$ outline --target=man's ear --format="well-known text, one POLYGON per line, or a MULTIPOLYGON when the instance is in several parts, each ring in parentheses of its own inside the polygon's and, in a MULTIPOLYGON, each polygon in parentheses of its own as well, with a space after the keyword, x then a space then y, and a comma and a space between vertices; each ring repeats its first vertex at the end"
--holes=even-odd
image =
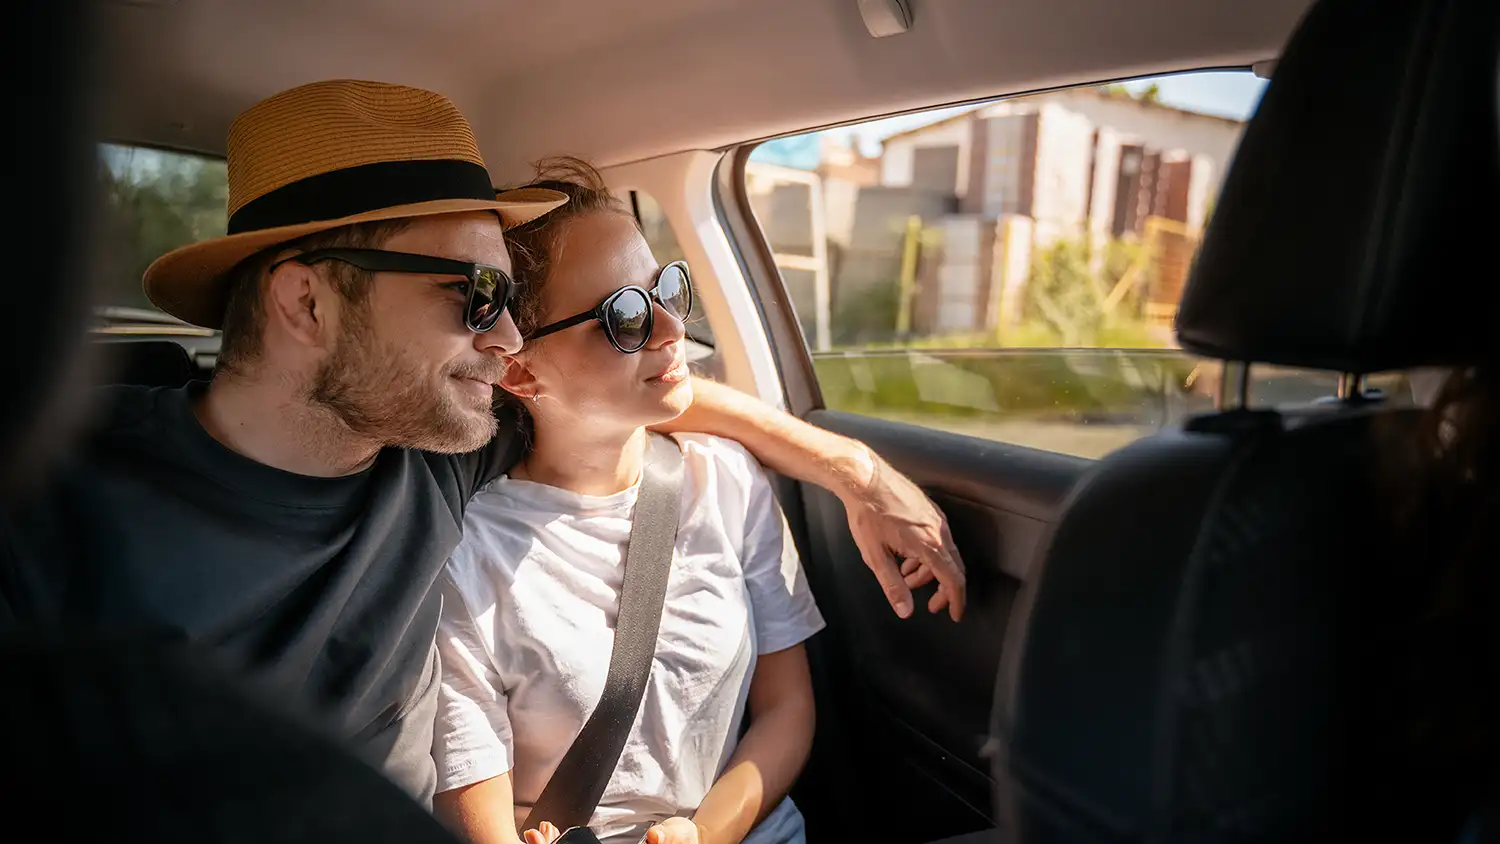
POLYGON ((320 348, 329 344, 335 335, 334 326, 336 292, 311 266, 294 261, 288 261, 275 267, 266 283, 264 301, 268 323, 276 325, 282 332, 309 347, 320 348))
POLYGON ((539 397, 541 384, 537 374, 531 369, 523 356, 505 356, 506 370, 499 383, 501 388, 521 399, 530 400, 539 397))

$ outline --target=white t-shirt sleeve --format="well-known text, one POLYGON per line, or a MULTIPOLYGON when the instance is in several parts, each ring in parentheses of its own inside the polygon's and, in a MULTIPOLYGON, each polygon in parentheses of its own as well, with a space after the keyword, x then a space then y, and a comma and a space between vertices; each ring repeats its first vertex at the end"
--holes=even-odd
POLYGON ((513 764, 513 737, 503 685, 490 659, 487 637, 447 571, 438 578, 443 600, 437 642, 443 672, 432 748, 438 775, 437 792, 443 792, 489 779, 508 772, 513 764))
POLYGON ((801 566, 798 554, 783 512, 776 499, 769 478, 759 464, 746 452, 746 478, 748 482, 742 564, 752 609, 760 654, 773 653, 803 642, 825 626, 801 566))

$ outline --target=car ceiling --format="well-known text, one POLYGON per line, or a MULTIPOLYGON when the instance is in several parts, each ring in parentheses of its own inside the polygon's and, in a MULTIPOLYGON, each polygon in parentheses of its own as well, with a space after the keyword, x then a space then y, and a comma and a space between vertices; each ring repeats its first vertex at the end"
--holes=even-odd
POLYGON ((856 0, 530 0, 108 0, 103 4, 102 131, 112 140, 221 153, 229 124, 237 112, 276 91, 321 78, 361 78, 403 83, 445 92, 470 116, 487 161, 500 182, 522 178, 528 162, 548 154, 571 153, 608 166, 690 149, 708 149, 853 120, 971 99, 1176 70, 1245 65, 1276 56, 1309 0, 912 0, 913 26, 902 35, 876 40, 865 31, 856 0))

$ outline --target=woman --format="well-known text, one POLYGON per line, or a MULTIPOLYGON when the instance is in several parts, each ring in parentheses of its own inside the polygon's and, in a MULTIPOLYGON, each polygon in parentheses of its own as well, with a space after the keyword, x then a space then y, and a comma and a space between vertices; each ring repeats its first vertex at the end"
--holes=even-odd
POLYGON ((1391 481, 1393 524, 1398 530, 1379 565, 1362 567, 1367 576, 1360 594, 1360 684, 1346 713, 1356 744, 1347 768, 1356 776, 1351 788, 1357 818, 1367 805, 1383 807, 1368 817, 1372 833, 1402 841, 1478 842, 1500 834, 1500 531, 1496 527, 1500 511, 1500 355, 1492 351, 1488 360, 1452 371, 1417 430, 1396 429, 1399 439, 1380 449, 1391 481))
MULTIPOLYGON (((512 360, 500 386, 523 404, 532 421, 532 449, 513 471, 481 492, 468 507, 463 542, 446 567, 442 630, 443 704, 435 735, 440 816, 474 842, 516 842, 518 827, 597 702, 607 673, 623 572, 622 558, 650 427, 670 421, 689 407, 691 396, 683 338, 692 294, 685 264, 658 266, 632 215, 606 191, 598 173, 580 161, 560 160, 544 171, 543 185, 569 194, 568 205, 510 233, 519 293, 511 307, 527 344, 512 360)), ((767 478, 742 446, 712 436, 678 434, 684 464, 680 525, 649 684, 621 759, 589 825, 606 842, 780 842, 803 840, 801 816, 785 795, 810 751, 815 712, 803 641, 823 626, 767 478), (749 727, 741 738, 738 729, 748 707, 749 727)), ((548 823, 525 840, 545 841, 555 832, 548 823)))

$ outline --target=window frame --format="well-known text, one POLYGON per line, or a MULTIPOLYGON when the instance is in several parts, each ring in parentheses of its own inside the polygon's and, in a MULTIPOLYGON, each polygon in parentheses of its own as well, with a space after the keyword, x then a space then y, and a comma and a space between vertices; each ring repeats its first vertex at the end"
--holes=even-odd
MULTIPOLYGON (((717 342, 712 333, 713 327, 706 313, 701 312, 701 308, 695 305, 695 317, 686 327, 686 336, 691 342, 708 349, 712 352, 717 352, 717 342), (694 327, 701 324, 707 326, 710 333, 707 339, 694 331, 694 327)), ((631 188, 627 190, 630 209, 639 229, 645 234, 645 223, 642 217, 639 195, 644 194, 660 209, 660 203, 647 191, 637 188, 631 188)), ((684 252, 682 241, 678 236, 670 218, 662 211, 662 220, 668 229, 679 252, 684 252)), ((658 254, 657 260, 663 260, 658 254)))
MULTIPOLYGON (((761 313, 773 359, 781 380, 786 409, 800 417, 817 410, 828 410, 814 367, 812 348, 797 317, 764 228, 760 224, 751 203, 745 174, 753 151, 766 142, 896 117, 971 105, 987 105, 1057 92, 1198 73, 1250 73, 1265 79, 1248 64, 1170 70, 1097 81, 1087 81, 1032 90, 967 99, 845 121, 769 136, 724 148, 724 156, 715 171, 713 201, 743 276, 761 313)), ((1243 392, 1240 386, 1247 368, 1240 362, 1217 361, 1219 389, 1213 397, 1216 410, 1236 406, 1243 392)), ((995 444, 1016 445, 995 440, 995 444)))
POLYGON ((746 185, 746 170, 752 153, 763 140, 736 146, 726 152, 716 169, 712 193, 714 204, 741 272, 760 313, 762 326, 767 335, 774 366, 780 374, 783 401, 788 412, 800 418, 813 411, 825 409, 823 395, 816 377, 811 350, 786 290, 769 242, 754 212, 746 185))

